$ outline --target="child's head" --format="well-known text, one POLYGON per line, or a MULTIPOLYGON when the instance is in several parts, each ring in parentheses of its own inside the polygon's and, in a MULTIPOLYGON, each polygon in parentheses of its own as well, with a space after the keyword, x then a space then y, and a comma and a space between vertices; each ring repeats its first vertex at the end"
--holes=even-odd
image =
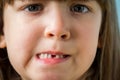
POLYGON ((116 56, 118 49, 117 40, 118 31, 117 26, 115 22, 116 20, 115 7, 114 0, 82 0, 84 1, 78 0, 77 1, 71 0, 51 0, 47 1, 41 0, 14 0, 16 1, 8 0, 4 0, 6 1, 1 0, 1 5, 0 10, 1 8, 0 14, 3 16, 0 16, 0 48, 6 48, 7 50, 8 58, 11 64, 19 75, 25 80, 78 80, 84 78, 95 80, 99 78, 109 80, 112 71, 116 71, 111 67, 113 67, 112 63, 114 58, 111 56, 116 56), (107 67, 104 65, 106 63, 107 67))

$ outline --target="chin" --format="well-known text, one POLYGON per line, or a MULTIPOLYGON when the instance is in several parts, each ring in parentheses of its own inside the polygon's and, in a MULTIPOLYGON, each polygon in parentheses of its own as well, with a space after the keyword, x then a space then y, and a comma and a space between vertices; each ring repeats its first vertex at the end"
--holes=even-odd
MULTIPOLYGON (((36 75, 30 76, 27 78, 22 79, 24 80, 69 80, 71 79, 67 79, 67 76, 58 74, 40 74, 36 75)), ((70 77, 70 76, 69 75, 69 77, 70 77)))

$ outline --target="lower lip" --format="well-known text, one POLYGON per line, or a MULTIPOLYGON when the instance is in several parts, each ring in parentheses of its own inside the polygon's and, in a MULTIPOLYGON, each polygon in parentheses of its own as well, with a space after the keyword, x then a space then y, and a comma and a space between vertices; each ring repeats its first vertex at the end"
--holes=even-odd
POLYGON ((39 63, 44 64, 50 64, 48 65, 52 64, 50 65, 54 64, 57 64, 62 63, 68 60, 70 57, 59 59, 53 59, 55 58, 51 59, 41 59, 37 57, 37 61, 39 61, 39 63))

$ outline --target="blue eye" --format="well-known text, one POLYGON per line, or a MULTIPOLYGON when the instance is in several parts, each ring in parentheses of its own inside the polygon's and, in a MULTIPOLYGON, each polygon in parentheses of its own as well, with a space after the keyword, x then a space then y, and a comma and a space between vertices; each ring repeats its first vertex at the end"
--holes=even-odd
POLYGON ((42 11, 43 9, 43 5, 41 4, 32 4, 30 5, 29 5, 26 7, 25 8, 26 11, 35 13, 36 12, 42 11))
POLYGON ((85 13, 89 12, 89 8, 87 6, 79 4, 75 4, 77 5, 73 5, 70 7, 70 11, 72 11, 74 13, 85 13))

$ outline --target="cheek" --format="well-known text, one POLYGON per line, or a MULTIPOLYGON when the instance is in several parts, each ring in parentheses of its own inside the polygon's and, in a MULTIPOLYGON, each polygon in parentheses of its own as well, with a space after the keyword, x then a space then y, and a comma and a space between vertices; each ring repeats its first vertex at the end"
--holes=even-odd
MULTIPOLYGON (((19 63, 22 63, 20 64, 18 65, 22 65, 21 66, 26 64, 28 60, 32 57, 33 53, 33 52, 38 41, 38 38, 42 35, 40 35, 43 29, 42 27, 40 28, 36 27, 38 26, 33 24, 26 25, 23 23, 25 25, 16 25, 14 24, 15 25, 8 24, 9 26, 6 25, 5 28, 5 35, 8 52, 8 55, 10 59, 11 63, 15 64, 15 65, 19 63), (9 27, 11 28, 8 28, 9 27)), ((17 22, 15 23, 17 24, 17 22)))
POLYGON ((95 58, 96 54, 98 40, 96 36, 96 39, 95 37, 92 39, 91 40, 92 37, 84 35, 85 36, 81 37, 83 36, 79 37, 79 40, 75 42, 77 42, 76 45, 77 43, 78 52, 76 53, 78 53, 75 58, 75 61, 77 65, 77 67, 81 67, 83 69, 79 69, 81 70, 81 72, 87 71, 89 69, 93 62, 95 58))
POLYGON ((87 24, 86 23, 85 21, 77 23, 75 24, 77 24, 75 28, 74 29, 76 33, 73 33, 77 35, 76 42, 75 40, 78 50, 79 50, 78 52, 79 54, 75 57, 77 57, 76 60, 76 64, 77 62, 79 66, 84 65, 84 67, 82 67, 86 69, 89 68, 91 64, 92 64, 95 57, 98 43, 99 31, 100 27, 100 23, 96 23, 98 24, 94 23, 97 21, 89 20, 87 24))
POLYGON ((29 30, 25 28, 22 27, 24 27, 28 27, 26 26, 20 27, 22 26, 17 27, 19 26, 15 26, 13 30, 13 28, 9 29, 10 30, 5 32, 7 33, 4 35, 8 35, 6 36, 7 42, 7 44, 10 45, 16 49, 17 48, 26 48, 30 47, 31 44, 31 47, 34 43, 33 40, 36 39, 33 35, 37 35, 36 34, 34 30, 30 30, 29 28, 29 30))
POLYGON ((76 36, 77 42, 78 43, 81 45, 83 46, 81 47, 86 47, 84 46, 89 47, 85 49, 88 49, 90 49, 88 48, 93 46, 95 49, 98 43, 99 34, 100 26, 99 24, 93 24, 96 22, 91 22, 89 21, 86 25, 85 21, 84 23, 79 23, 81 24, 76 25, 75 29, 74 33, 75 31, 75 35, 78 35, 76 36))

